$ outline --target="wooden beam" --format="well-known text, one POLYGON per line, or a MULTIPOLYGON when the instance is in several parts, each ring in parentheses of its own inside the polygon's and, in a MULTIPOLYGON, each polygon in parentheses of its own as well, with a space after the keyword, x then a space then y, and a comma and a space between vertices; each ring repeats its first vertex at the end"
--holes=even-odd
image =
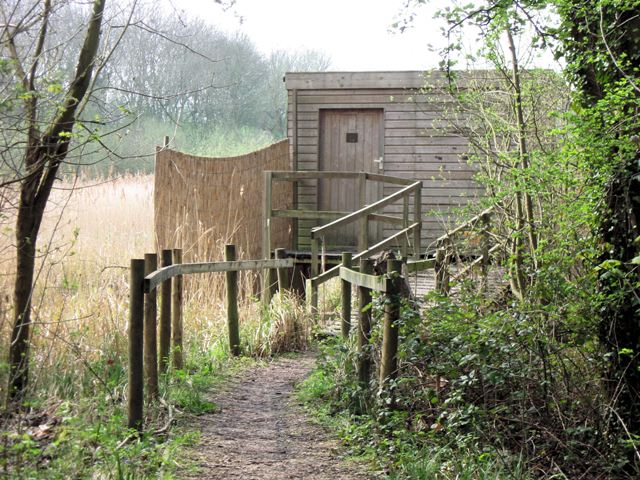
MULTIPOLYGON (((238 275, 237 271, 226 271, 226 298, 227 320, 229 347, 230 353, 234 356, 240 356, 240 350, 239 316, 238 309, 238 275)), ((225 247, 225 259, 229 262, 235 261, 236 257, 236 246, 228 243, 225 247)))
MULTIPOLYGON (((359 251, 365 251, 368 247, 368 230, 369 226, 368 223, 369 217, 365 216, 359 220, 357 246, 359 251)), ((366 183, 367 177, 365 172, 361 172, 358 177, 358 209, 364 208, 366 204, 366 183)))
POLYGON ((341 279, 354 285, 372 290, 378 291, 383 293, 388 291, 388 282, 389 278, 385 276, 376 276, 358 272, 346 267, 341 266, 339 269, 339 275, 341 279))
MULTIPOLYGON (((355 261, 363 258, 367 258, 375 254, 380 252, 392 244, 399 238, 413 231, 417 226, 416 224, 412 224, 406 229, 402 230, 382 241, 376 244, 365 251, 361 252, 354 256, 352 260, 355 261)), ((330 279, 339 275, 339 269, 342 265, 340 264, 309 280, 313 286, 317 287, 330 279)))
POLYGON ((128 396, 128 427, 141 431, 143 426, 143 397, 144 393, 143 376, 143 350, 144 310, 144 295, 142 289, 142 281, 144 277, 145 261, 141 259, 131 259, 130 270, 130 294, 128 336, 129 343, 128 396))
MULTIPOLYGON (((182 275, 173 276, 172 293, 172 306, 171 310, 172 316, 172 324, 173 366, 176 370, 182 370, 184 367, 183 344, 183 279, 182 275)), ((173 264, 182 264, 182 249, 173 249, 173 264)))
MULTIPOLYGON (((372 363, 370 343, 371 333, 371 318, 372 318, 370 305, 371 301, 371 291, 363 287, 358 287, 359 307, 358 340, 358 353, 357 368, 359 383, 363 393, 363 403, 367 401, 369 387, 370 375, 372 363)), ((360 271, 365 274, 371 274, 373 271, 373 261, 369 259, 360 259, 360 271)))
POLYGON ((297 209, 297 210, 274 209, 272 212, 272 217, 285 218, 313 219, 328 220, 333 220, 347 215, 352 212, 328 211, 304 210, 297 209))
POLYGON ((273 180, 286 181, 292 181, 316 179, 329 179, 333 178, 344 179, 355 179, 359 175, 357 172, 339 171, 299 171, 295 172, 285 171, 270 171, 273 180))
POLYGON ((404 178, 386 175, 380 174, 370 173, 366 173, 367 180, 376 181, 376 182, 393 184, 396 185, 407 186, 412 184, 416 181, 404 178))
MULTIPOLYGON (((145 295, 144 316, 144 368, 146 377, 147 393, 148 402, 150 403, 158 398, 158 372, 157 349, 157 291, 154 289, 145 295)), ((157 254, 153 253, 149 253, 144 255, 145 265, 145 275, 149 275, 157 270, 157 254)), ((143 280, 143 290, 144 288, 144 278, 143 280)))
MULTIPOLYGON (((171 339, 171 317, 172 295, 172 286, 171 277, 167 277, 161 284, 161 304, 159 323, 159 371, 163 373, 167 372, 170 361, 171 339)), ((167 268, 172 266, 172 250, 168 249, 163 249, 160 256, 162 268, 167 268)))
POLYGON ((323 226, 317 227, 311 229, 311 238, 332 229, 349 224, 369 214, 381 209, 390 204, 400 199, 421 187, 421 182, 414 182, 414 183, 370 205, 348 215, 323 226))
POLYGON ((270 221, 272 214, 272 172, 268 171, 264 171, 263 188, 263 223, 262 227, 263 231, 262 238, 262 253, 263 259, 270 259, 271 246, 270 229, 270 221))
POLYGON ((451 237, 462 231, 472 227, 478 222, 488 215, 490 216, 494 209, 495 205, 486 209, 459 226, 452 230, 447 232, 438 238, 435 243, 438 245, 446 240, 451 237))
POLYGON ((408 261, 406 264, 406 269, 407 273, 413 273, 435 268, 435 259, 424 259, 426 260, 408 261))
POLYGON ((177 275, 193 274, 200 273, 215 273, 233 271, 253 270, 279 268, 288 268, 293 267, 295 261, 292 257, 285 259, 253 260, 212 262, 196 263, 188 263, 170 266, 162 268, 144 278, 144 292, 148 293, 164 281, 177 275))
POLYGON ((369 214, 368 219, 373 221, 377 221, 385 223, 399 226, 403 226, 404 221, 403 218, 398 217, 390 215, 380 214, 369 214))
POLYGON ((420 258, 422 247, 422 239, 421 241, 422 231, 422 185, 415 190, 414 197, 414 223, 418 226, 414 229, 413 248, 414 259, 419 260, 420 258))
MULTIPOLYGON (((341 312, 341 332, 344 339, 348 339, 351 328, 351 296, 352 288, 351 283, 343 279, 341 282, 341 303, 342 307, 341 312)), ((351 266, 351 262, 352 254, 349 252, 342 252, 342 263, 345 269, 349 269, 351 266)))

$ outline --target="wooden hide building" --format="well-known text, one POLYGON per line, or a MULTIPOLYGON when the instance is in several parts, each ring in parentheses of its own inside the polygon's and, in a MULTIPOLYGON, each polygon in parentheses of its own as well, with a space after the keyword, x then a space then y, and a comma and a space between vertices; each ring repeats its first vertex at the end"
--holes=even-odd
MULTIPOLYGON (((457 134, 451 124, 452 99, 441 87, 444 77, 436 72, 405 71, 401 72, 347 72, 287 73, 284 80, 288 95, 288 133, 292 171, 366 171, 422 181, 422 209, 423 215, 422 252, 445 230, 445 219, 449 210, 465 203, 480 194, 479 186, 472 181, 475 169, 467 163, 468 141, 457 134), (429 83, 431 88, 423 89, 429 83)), ((357 209, 357 189, 351 180, 308 180, 300 183, 294 194, 294 208, 334 211, 353 211, 357 209)), ((311 228, 318 225, 319 221, 299 219, 294 232, 294 249, 309 250, 311 228)), ((395 192, 400 187, 372 182, 367 187, 367 204, 395 192)), ((355 245, 356 228, 346 228, 327 241, 331 245, 355 245)), ((395 226, 377 223, 369 232, 369 244, 393 234, 395 226)), ((391 205, 385 213, 398 215, 401 211, 402 205, 391 205)))

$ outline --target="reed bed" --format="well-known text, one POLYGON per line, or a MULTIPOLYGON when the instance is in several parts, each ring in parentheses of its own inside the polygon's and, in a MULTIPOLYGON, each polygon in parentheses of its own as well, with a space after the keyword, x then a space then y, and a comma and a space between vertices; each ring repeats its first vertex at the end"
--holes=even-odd
MULTIPOLYGON (((145 252, 154 252, 153 211, 153 177, 146 175, 128 175, 99 180, 79 179, 61 182, 53 193, 51 204, 47 211, 39 242, 38 280, 33 302, 34 320, 30 382, 31 393, 45 399, 61 399, 74 398, 105 383, 105 375, 116 366, 123 371, 126 364, 128 303, 128 266, 130 258, 141 258, 145 252)), ((224 276, 219 274, 206 274, 188 279, 185 283, 185 311, 184 328, 186 355, 225 355, 224 276)), ((240 276, 240 290, 244 294, 239 306, 247 352, 264 355, 283 351, 283 346, 269 347, 270 338, 281 344, 284 337, 276 333, 279 324, 288 329, 288 322, 274 322, 268 330, 258 328, 265 314, 256 299, 260 292, 256 274, 244 271, 240 276)), ((12 201, 7 192, 1 205, 0 264, 0 357, 5 362, 12 320, 11 297, 15 261, 12 201)), ((222 260, 226 237, 216 240, 217 252, 214 259, 222 260)), ((0 389, 5 389, 7 369, 4 363, 0 373, 0 389)), ((298 337, 291 346, 301 347, 305 344, 298 337)), ((305 327, 295 332, 309 330, 305 327)))

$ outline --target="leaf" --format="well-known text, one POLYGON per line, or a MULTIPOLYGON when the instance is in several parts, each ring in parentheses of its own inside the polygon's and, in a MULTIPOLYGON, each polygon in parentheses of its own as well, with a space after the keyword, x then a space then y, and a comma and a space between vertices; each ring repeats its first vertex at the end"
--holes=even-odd
POLYGON ((47 89, 48 92, 53 94, 57 94, 61 93, 62 89, 62 85, 57 83, 53 83, 48 86, 47 89))

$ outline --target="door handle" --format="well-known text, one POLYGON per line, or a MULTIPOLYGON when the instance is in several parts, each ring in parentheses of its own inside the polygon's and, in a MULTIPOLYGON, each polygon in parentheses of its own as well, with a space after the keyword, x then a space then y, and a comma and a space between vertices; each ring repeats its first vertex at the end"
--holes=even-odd
POLYGON ((373 162, 378 164, 379 171, 383 169, 383 164, 384 160, 382 156, 377 159, 374 159, 373 162))

